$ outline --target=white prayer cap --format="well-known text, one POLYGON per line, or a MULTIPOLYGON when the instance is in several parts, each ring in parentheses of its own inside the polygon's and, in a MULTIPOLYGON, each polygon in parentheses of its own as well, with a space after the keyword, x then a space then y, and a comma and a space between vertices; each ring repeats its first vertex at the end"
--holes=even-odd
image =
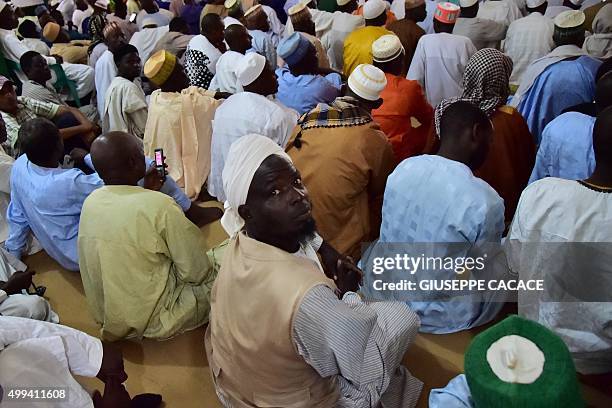
POLYGON ((239 81, 243 87, 248 85, 255 81, 262 73, 267 62, 266 58, 254 52, 245 54, 238 63, 235 71, 239 81))
POLYGON ((249 134, 240 138, 231 145, 222 174, 223 187, 225 192, 226 198, 224 205, 225 212, 221 220, 222 225, 230 237, 234 237, 244 227, 244 221, 238 212, 238 208, 246 203, 249 190, 255 174, 265 159, 272 155, 278 155, 291 163, 291 159, 279 145, 269 138, 258 134, 249 134))
POLYGON ((44 0, 12 0, 11 3, 12 3, 14 7, 22 8, 34 6, 44 4, 44 0))
POLYGON ((226 16, 223 21, 224 23, 224 28, 227 28, 232 25, 239 25, 243 26, 243 24, 238 20, 230 16, 226 16))
POLYGON ((581 6, 583 4, 584 0, 569 0, 573 5, 577 6, 581 6))
POLYGON ((157 21, 155 19, 148 17, 143 19, 142 26, 144 28, 150 28, 157 27, 158 25, 157 21))
POLYGON ((384 0, 369 0, 364 3, 363 9, 363 15, 366 20, 374 19, 386 12, 386 8, 384 0))
POLYGON ((249 16, 249 15, 259 11, 259 12, 263 12, 263 9, 261 5, 260 4, 256 4, 247 10, 244 14, 245 17, 249 16))
POLYGON ((235 6, 238 2, 238 0, 227 0, 224 2, 224 6, 226 9, 230 9, 235 6))
POLYGON ((96 0, 96 3, 95 1, 94 6, 101 8, 106 10, 108 6, 108 0, 96 0))
POLYGON ((397 57, 404 52, 404 49, 399 38, 396 35, 390 34, 388 35, 383 35, 373 42, 372 47, 372 53, 374 61, 383 63, 394 60, 397 57))
POLYGON ((548 0, 526 0, 526 6, 531 9, 533 9, 539 7, 547 1, 548 0))
POLYGON ((425 0, 405 0, 405 8, 410 9, 412 9, 420 6, 425 3, 425 0))
POLYGON ((362 98, 367 100, 374 101, 378 100, 387 83, 386 76, 382 70, 369 64, 359 64, 350 75, 348 81, 348 87, 356 94, 362 98))
POLYGON ((572 29, 577 27, 581 27, 585 21, 585 15, 582 11, 578 10, 569 10, 561 13, 555 17, 554 21, 554 25, 559 28, 564 29, 572 29))
POLYGON ((467 8, 472 6, 478 2, 478 0, 460 0, 459 3, 460 7, 463 8, 467 8))
POLYGON ((288 9, 287 14, 289 16, 296 14, 303 10, 307 8, 307 3, 303 2, 299 2, 288 9))
POLYGON ((342 6, 347 4, 352 0, 336 0, 338 6, 342 6))
POLYGON ((0 1, 0 11, 1 13, 8 4, 5 2, 1 0, 0 1))

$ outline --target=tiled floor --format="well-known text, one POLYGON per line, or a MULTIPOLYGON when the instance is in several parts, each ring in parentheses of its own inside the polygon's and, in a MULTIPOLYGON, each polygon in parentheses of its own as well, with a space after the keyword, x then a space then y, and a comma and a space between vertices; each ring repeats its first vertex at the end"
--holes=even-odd
MULTIPOLYGON (((204 349, 204 329, 200 328, 167 341, 120 342, 124 353, 126 370, 129 376, 127 387, 131 394, 150 392, 162 394, 167 407, 194 408, 216 408, 221 406, 216 397, 210 377, 204 349)), ((427 398, 430 389, 445 386, 449 379, 463 371, 463 355, 471 339, 480 329, 448 335, 419 335, 416 342, 406 355, 404 362, 414 375, 424 381, 426 385, 418 407, 427 407, 427 398)), ((29 267, 37 271, 35 278, 37 285, 47 285, 47 295, 53 307, 60 316, 61 323, 97 336, 98 330, 88 311, 79 274, 64 270, 43 252, 30 257, 25 260, 29 267)), ((591 407, 612 407, 612 377, 604 379, 598 379, 597 389, 586 385, 583 392, 591 407)), ((213 245, 222 241, 225 237, 221 225, 217 222, 202 229, 209 244, 213 245)), ((95 379, 82 379, 82 383, 90 389, 100 388, 101 383, 95 379)))

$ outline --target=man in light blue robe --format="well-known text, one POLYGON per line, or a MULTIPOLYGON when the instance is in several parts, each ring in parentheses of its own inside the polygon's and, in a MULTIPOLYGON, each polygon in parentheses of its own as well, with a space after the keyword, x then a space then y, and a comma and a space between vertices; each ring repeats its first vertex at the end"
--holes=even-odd
MULTIPOLYGON (((529 184, 545 177, 556 177, 571 180, 583 180, 590 177, 595 168, 595 159, 592 144, 592 133, 596 118, 582 113, 574 112, 567 112, 552 120, 544 129, 541 142, 537 153, 535 165, 530 178, 529 184)), ((607 107, 612 105, 612 71, 598 80, 595 94, 596 108, 597 112, 601 112, 607 107)))
POLYGON ((295 110, 301 115, 308 112, 320 103, 330 103, 340 96, 342 81, 339 73, 330 73, 324 76, 319 74, 318 60, 315 47, 301 33, 296 32, 280 42, 277 50, 278 54, 288 66, 276 70, 279 85, 277 99, 286 106, 295 110))
MULTIPOLYGON (((90 193, 105 185, 97 173, 87 174, 76 168, 61 168, 58 163, 63 157, 63 145, 57 129, 53 123, 45 119, 37 118, 27 122, 21 127, 18 142, 25 153, 14 162, 11 174, 11 200, 7 212, 7 219, 9 226, 9 236, 5 244, 7 251, 20 260, 27 246, 28 234, 33 233, 47 253, 63 267, 73 271, 79 271, 77 240, 80 216, 83 203, 90 193)), ((191 202, 171 178, 167 177, 160 191, 174 198, 184 211, 191 209, 191 202)), ((85 163, 93 169, 90 158, 86 155, 85 163)), ((155 167, 150 159, 146 162, 148 168, 155 167)))
POLYGON ((564 109, 578 104, 591 102, 594 98, 595 88, 595 76, 601 62, 587 56, 582 56, 574 60, 565 60, 551 65, 539 75, 529 90, 523 97, 518 109, 525 119, 532 134, 539 145, 542 133, 546 125, 560 114, 564 109))
MULTIPOLYGON (((461 101, 450 105, 442 115, 440 127, 441 145, 438 155, 425 155, 408 158, 402 162, 388 178, 384 196, 380 237, 378 243, 430 243, 423 256, 449 257, 458 258, 467 256, 470 248, 487 243, 500 244, 504 227, 504 201, 487 183, 473 175, 472 171, 480 166, 486 157, 492 134, 492 125, 484 113, 477 107, 467 102, 461 101), (463 244, 459 252, 455 243, 463 244)), ((421 320, 421 331, 432 333, 451 333, 487 323, 495 317, 501 308, 501 303, 489 302, 486 297, 478 295, 470 298, 453 297, 440 301, 407 301, 409 307, 418 314, 421 320)), ((454 270, 443 269, 422 271, 420 279, 447 280, 458 278, 454 270)), ((385 281, 399 281, 407 276, 385 276, 385 281)), ((471 270, 472 277, 480 279, 485 277, 477 277, 478 271, 471 270)), ((370 286, 365 285, 364 290, 368 291, 370 286)))

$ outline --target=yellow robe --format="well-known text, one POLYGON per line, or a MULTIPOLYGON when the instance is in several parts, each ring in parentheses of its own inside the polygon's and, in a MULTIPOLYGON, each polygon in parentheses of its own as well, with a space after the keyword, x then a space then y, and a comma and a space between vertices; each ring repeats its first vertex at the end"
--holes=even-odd
POLYGON ((149 112, 144 135, 145 154, 149 157, 154 157, 154 149, 163 148, 170 175, 192 200, 198 196, 210 172, 212 121, 216 108, 220 105, 220 101, 214 100, 213 93, 197 87, 190 87, 179 93, 175 93, 156 91, 150 97, 149 112))
POLYGON ((383 35, 392 34, 394 33, 383 27, 373 26, 365 26, 354 31, 346 37, 344 44, 343 64, 344 68, 344 74, 348 77, 355 68, 361 64, 372 64, 373 58, 371 49, 373 42, 383 35))

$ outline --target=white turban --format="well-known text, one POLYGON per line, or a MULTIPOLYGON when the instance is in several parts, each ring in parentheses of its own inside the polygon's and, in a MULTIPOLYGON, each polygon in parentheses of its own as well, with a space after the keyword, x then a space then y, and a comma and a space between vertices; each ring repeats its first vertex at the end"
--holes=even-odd
POLYGON ((250 134, 240 138, 231 145, 222 174, 223 186, 226 194, 225 211, 221 221, 223 227, 230 237, 234 237, 244 226, 244 221, 238 212, 238 208, 246 203, 248 193, 254 175, 264 160, 272 155, 278 155, 291 162, 290 158, 281 147, 269 138, 258 134, 250 134))

